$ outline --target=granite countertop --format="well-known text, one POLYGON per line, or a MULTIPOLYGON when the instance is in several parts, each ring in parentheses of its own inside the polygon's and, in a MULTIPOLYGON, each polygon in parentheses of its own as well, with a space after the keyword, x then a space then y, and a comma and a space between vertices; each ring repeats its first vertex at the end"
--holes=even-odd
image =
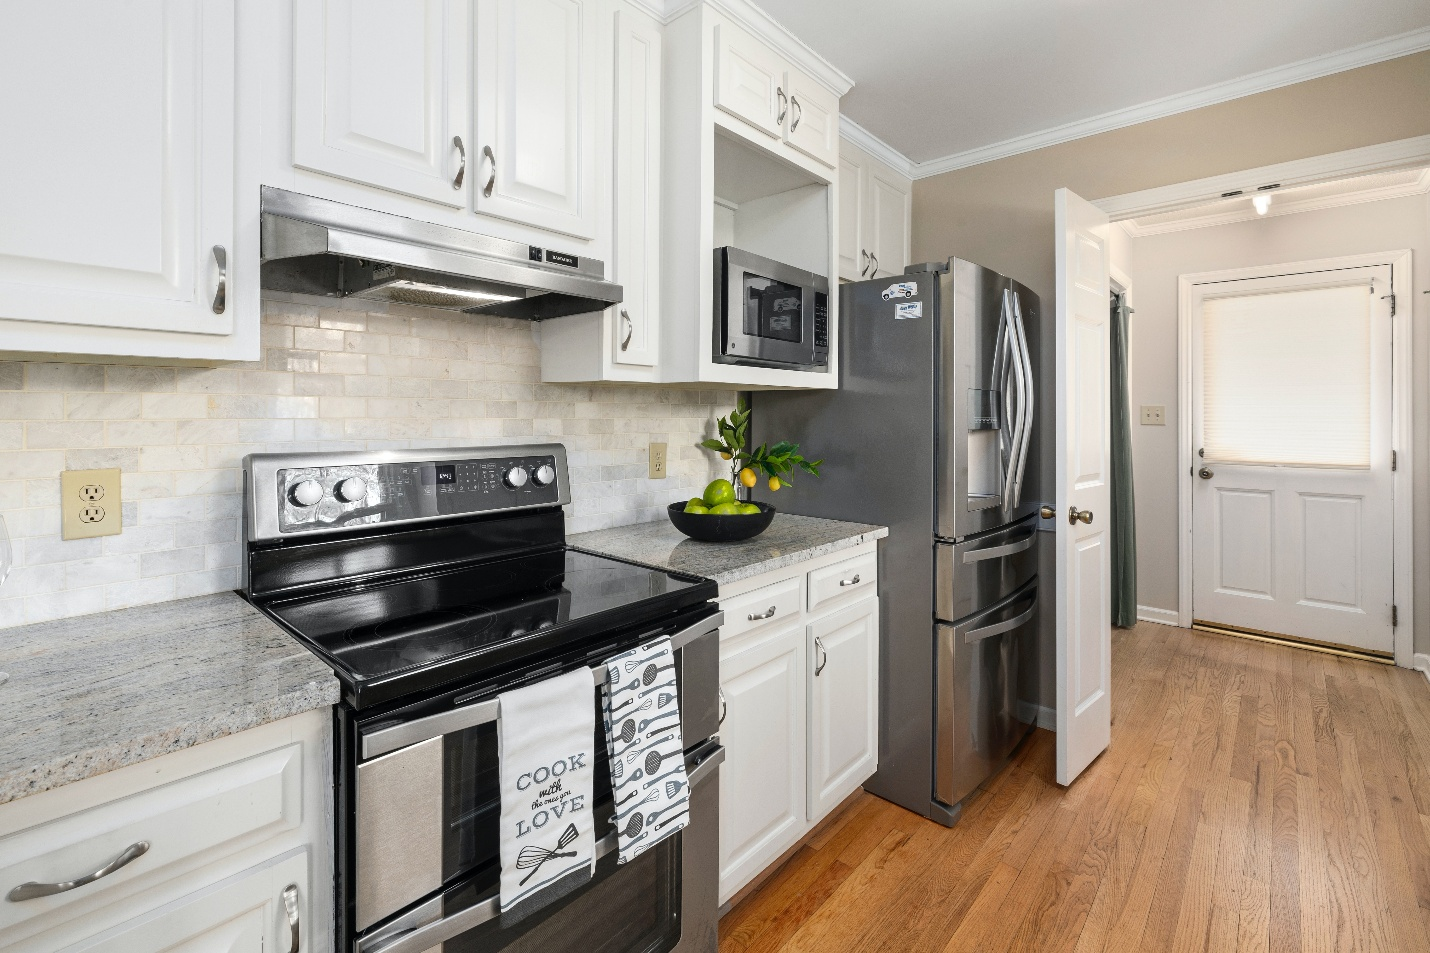
POLYGON ((690 540, 666 520, 570 535, 568 544, 619 558, 710 578, 722 585, 728 584, 888 536, 887 527, 778 513, 767 531, 749 540, 731 543, 712 543, 690 540))
POLYGON ((0 685, 0 709, 5 712, 0 740, 0 804, 339 701, 339 683, 327 666, 236 594, 223 593, 0 630, 0 671, 9 675, 0 685))

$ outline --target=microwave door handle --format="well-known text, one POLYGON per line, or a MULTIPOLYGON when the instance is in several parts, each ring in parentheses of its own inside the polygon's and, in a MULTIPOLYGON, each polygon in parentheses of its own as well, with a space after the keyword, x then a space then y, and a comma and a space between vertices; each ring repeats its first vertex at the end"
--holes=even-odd
POLYGON ((1026 332, 1018 296, 1012 293, 1013 317, 1012 322, 1019 360, 1023 370, 1021 377, 1023 385, 1020 401, 1020 416, 1023 432, 1016 464, 1015 477, 1012 488, 1012 506, 1016 507, 1021 500, 1021 491, 1032 433, 1034 416, 1036 384, 1034 380, 1026 332))

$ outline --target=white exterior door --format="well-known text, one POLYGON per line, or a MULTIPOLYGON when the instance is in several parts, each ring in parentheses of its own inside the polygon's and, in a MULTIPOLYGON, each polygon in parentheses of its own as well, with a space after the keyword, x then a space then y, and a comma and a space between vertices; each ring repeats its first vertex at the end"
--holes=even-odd
POLYGON ((134 3, 24 3, 8 5, 0 37, 0 130, 0 318, 225 335, 234 327, 227 285, 234 265, 235 13, 233 0, 148 0, 134 3))
POLYGON ((873 773, 877 763, 878 631, 878 600, 875 595, 806 626, 810 663, 808 685, 809 713, 808 736, 808 818, 812 823, 826 815, 873 773))
POLYGON ((755 644, 726 656, 722 646, 721 689, 725 715, 719 733, 728 755, 720 771, 721 804, 739 808, 722 810, 720 829, 720 902, 726 902, 732 894, 781 855, 805 829, 806 799, 806 626, 797 623, 776 634, 759 636, 755 644))
POLYGON ((1059 189, 1055 196, 1056 267, 1056 491, 1057 559, 1056 678, 1057 692, 1056 780, 1069 785, 1110 743, 1111 703, 1111 648, 1109 528, 1111 516, 1109 485, 1110 447, 1109 323, 1109 222, 1108 215, 1067 189, 1059 189))
POLYGON ((467 206, 472 164, 468 98, 469 30, 467 4, 453 0, 298 0, 295 6, 293 162, 299 167, 454 207, 467 206))
POLYGON ((1394 539, 1394 478, 1392 472, 1392 334, 1390 265, 1196 284, 1191 288, 1193 433, 1198 455, 1192 480, 1193 612, 1196 621, 1391 654, 1393 649, 1394 539))
POLYGON ((598 0, 476 0, 476 136, 471 164, 476 212, 586 239, 595 237, 597 221, 596 90, 608 85, 597 77, 598 0))
POLYGON ((661 84, 662 38, 657 25, 644 15, 624 7, 616 12, 615 27, 615 249, 613 279, 622 285, 625 299, 614 308, 612 353, 614 363, 654 367, 659 354, 657 310, 660 296, 659 278, 662 247, 660 229, 661 84))

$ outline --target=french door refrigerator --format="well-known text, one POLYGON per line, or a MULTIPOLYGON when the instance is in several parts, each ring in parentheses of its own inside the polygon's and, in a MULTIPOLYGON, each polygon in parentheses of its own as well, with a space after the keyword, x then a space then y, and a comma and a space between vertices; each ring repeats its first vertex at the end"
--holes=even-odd
POLYGON ((882 524, 891 529, 880 550, 881 628, 879 768, 865 788, 925 816, 952 825, 965 798, 1001 766, 1034 724, 1038 645, 1036 630, 1038 547, 1037 491, 1028 464, 1034 436, 1038 297, 1020 283, 971 262, 955 260, 913 266, 902 276, 843 285, 840 302, 840 390, 757 393, 752 427, 757 441, 786 439, 799 443, 806 455, 826 458, 819 480, 806 476, 772 502, 804 515, 882 524))

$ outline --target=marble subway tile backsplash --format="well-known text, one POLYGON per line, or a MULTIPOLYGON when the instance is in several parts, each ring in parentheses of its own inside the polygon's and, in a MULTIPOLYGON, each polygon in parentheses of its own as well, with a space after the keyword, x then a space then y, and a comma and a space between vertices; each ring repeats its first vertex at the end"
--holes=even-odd
POLYGON ((211 367, 0 361, 0 506, 12 543, 14 570, 0 588, 0 627, 233 589, 239 584, 241 458, 248 452, 286 450, 337 450, 561 442, 568 448, 573 501, 566 514, 571 533, 661 519, 667 502, 695 495, 724 470, 720 460, 695 446, 734 405, 734 391, 607 385, 540 384, 539 324, 368 302, 360 309, 322 299, 276 294, 264 302, 261 362, 211 367), (60 470, 121 467, 124 530, 119 536, 69 541, 60 539, 60 470), (669 478, 647 480, 647 444, 653 440, 669 443, 669 478))

